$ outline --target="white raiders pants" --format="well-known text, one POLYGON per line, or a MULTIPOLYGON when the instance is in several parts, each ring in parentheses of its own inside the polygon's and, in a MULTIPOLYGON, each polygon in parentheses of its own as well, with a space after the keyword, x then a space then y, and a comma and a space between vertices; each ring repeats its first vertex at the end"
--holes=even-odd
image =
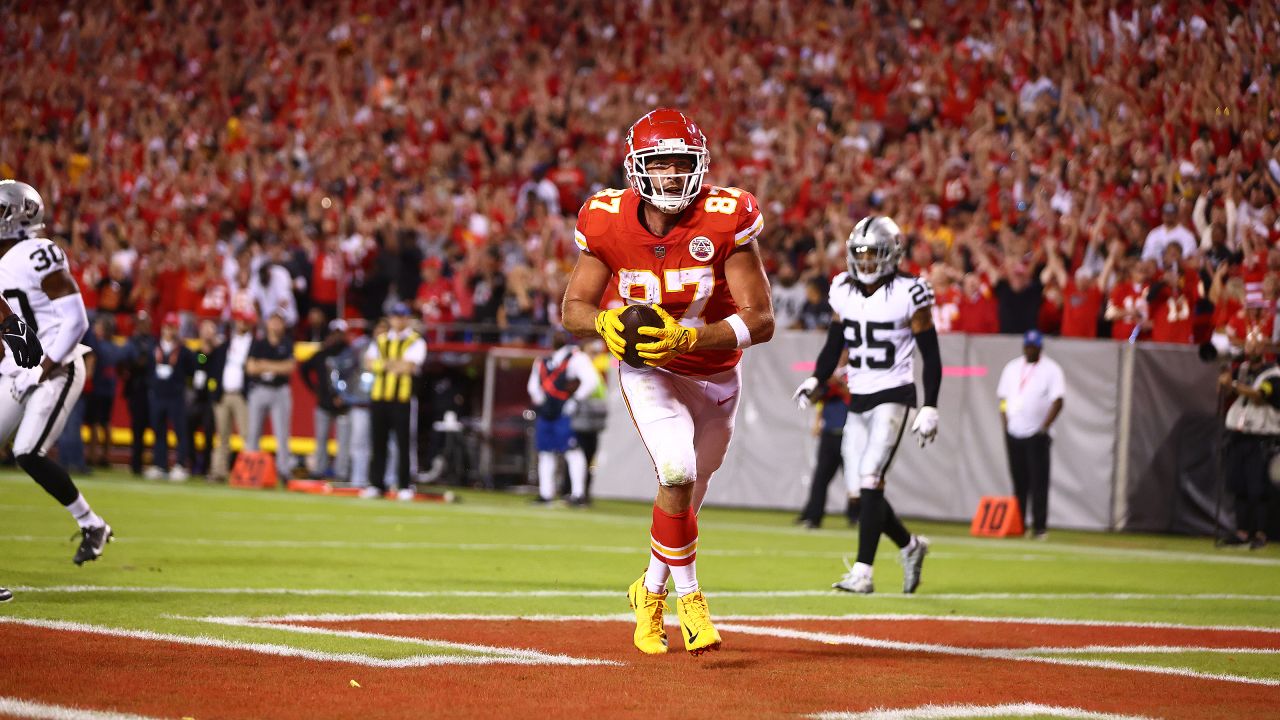
POLYGON ((71 410, 78 400, 85 384, 85 367, 82 356, 77 355, 75 359, 54 370, 46 380, 36 385, 23 403, 16 402, 12 396, 13 374, 0 378, 0 445, 12 438, 14 456, 29 454, 45 455, 61 434, 71 410))
POLYGON ((874 489, 881 486, 884 476, 891 464, 902 437, 909 410, 907 405, 896 403, 884 403, 864 412, 849 412, 843 434, 842 453, 845 480, 850 498, 860 496, 860 489, 874 489))
POLYGON ((620 362, 620 385, 634 423, 654 463, 658 481, 661 485, 675 486, 694 483, 692 506, 696 513, 705 497, 711 476, 721 466, 731 440, 736 412, 740 397, 741 377, 738 367, 712 376, 683 376, 658 368, 637 369, 620 362))

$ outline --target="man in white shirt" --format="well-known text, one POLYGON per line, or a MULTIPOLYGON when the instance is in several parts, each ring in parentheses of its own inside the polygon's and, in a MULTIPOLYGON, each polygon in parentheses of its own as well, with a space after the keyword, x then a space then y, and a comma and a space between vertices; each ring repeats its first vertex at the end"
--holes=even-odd
POLYGON ((1158 264, 1163 262, 1165 247, 1171 243, 1178 243, 1182 248, 1184 257, 1191 257, 1198 245, 1193 233, 1178 222, 1178 209, 1176 203, 1168 202, 1163 205, 1163 223, 1150 231, 1144 243, 1141 259, 1146 260, 1153 260, 1158 264))
POLYGON ((1009 464, 1017 500, 1025 523, 1028 493, 1032 504, 1032 535, 1037 539, 1044 539, 1046 535, 1051 443, 1050 429, 1063 407, 1064 379, 1061 367, 1053 360, 1042 356, 1043 335, 1033 328, 1024 335, 1023 356, 1009 362, 1002 372, 997 390, 1009 464))

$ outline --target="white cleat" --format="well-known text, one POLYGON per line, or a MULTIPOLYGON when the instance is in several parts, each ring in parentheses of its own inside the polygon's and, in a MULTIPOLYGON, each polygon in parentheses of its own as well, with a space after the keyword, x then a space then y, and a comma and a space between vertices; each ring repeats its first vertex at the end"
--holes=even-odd
POLYGON ((368 486, 370 487, 365 487, 360 490, 358 497, 364 499, 376 499, 382 497, 382 492, 376 487, 368 486))
POLYGON ((185 468, 180 465, 175 465, 170 471, 168 475, 168 480, 171 482, 178 483, 187 482, 189 475, 185 468))
POLYGON ((916 546, 905 548, 900 551, 900 561, 903 567, 904 582, 903 587, 904 594, 913 594, 920 584, 922 566, 929 549, 929 540, 922 536, 915 536, 916 546))
POLYGON ((416 496, 415 490, 411 488, 403 488, 398 490, 396 496, 397 500, 402 501, 413 501, 416 496))
POLYGON ((165 472, 160 468, 156 466, 148 466, 144 472, 144 478, 148 480, 157 480, 165 477, 165 472))
POLYGON ((861 594, 872 594, 874 590, 871 573, 862 574, 855 565, 849 565, 847 558, 845 562, 847 569, 845 575, 838 581, 832 584, 832 588, 847 592, 861 594))

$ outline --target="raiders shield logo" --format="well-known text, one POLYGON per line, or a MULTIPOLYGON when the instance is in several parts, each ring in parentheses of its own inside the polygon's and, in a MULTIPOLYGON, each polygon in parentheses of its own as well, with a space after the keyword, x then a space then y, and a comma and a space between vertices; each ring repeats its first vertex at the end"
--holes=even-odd
POLYGON ((666 247, 662 245, 658 245, 653 248, 654 253, 657 259, 664 259, 666 254, 666 247))

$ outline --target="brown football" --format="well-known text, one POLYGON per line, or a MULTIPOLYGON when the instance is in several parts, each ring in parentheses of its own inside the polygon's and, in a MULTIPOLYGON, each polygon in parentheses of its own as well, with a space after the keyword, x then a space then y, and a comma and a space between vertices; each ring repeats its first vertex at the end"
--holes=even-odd
POLYGON ((634 347, 639 343, 646 343, 654 341, 653 337, 639 333, 639 327, 662 327, 663 323, 661 317, 650 305, 630 305, 623 310, 619 317, 624 326, 620 333, 626 343, 626 347, 623 358, 624 362, 636 368, 646 367, 643 359, 639 357, 638 352, 634 347))

